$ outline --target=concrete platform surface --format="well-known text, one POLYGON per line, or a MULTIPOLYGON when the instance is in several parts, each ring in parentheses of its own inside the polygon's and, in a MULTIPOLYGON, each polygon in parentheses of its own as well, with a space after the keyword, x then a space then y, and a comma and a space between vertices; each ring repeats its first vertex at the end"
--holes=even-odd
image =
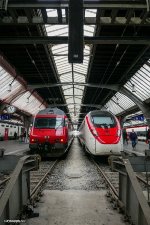
POLYGON ((19 142, 21 141, 15 140, 8 140, 6 141, 0 141, 0 148, 2 148, 6 149, 5 154, 21 154, 25 151, 29 150, 29 143, 19 142))
MULTIPOLYGON (((144 142, 141 142, 139 140, 134 151, 141 152, 139 153, 144 153, 145 149, 149 150, 147 149, 149 149, 149 145, 144 142)), ((131 150, 132 151, 133 150, 132 147, 131 143, 129 140, 128 144, 125 144, 123 145, 124 149, 131 150)))
POLYGON ((117 212, 118 211, 113 210, 111 205, 108 201, 105 195, 106 191, 105 190, 101 191, 95 191, 73 190, 67 190, 63 191, 55 190, 45 190, 43 196, 38 204, 37 210, 40 214, 40 216, 35 218, 30 219, 26 221, 26 225, 122 225, 126 224, 122 220, 122 215, 117 212))

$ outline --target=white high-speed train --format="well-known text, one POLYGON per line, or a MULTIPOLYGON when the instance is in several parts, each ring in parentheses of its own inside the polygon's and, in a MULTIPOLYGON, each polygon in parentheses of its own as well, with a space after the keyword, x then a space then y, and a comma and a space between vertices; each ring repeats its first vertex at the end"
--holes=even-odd
POLYGON ((120 150, 121 152, 123 150, 123 146, 122 135, 120 124, 117 118, 111 113, 107 111, 96 110, 88 113, 85 117, 79 129, 79 139, 82 145, 82 146, 86 148, 84 149, 93 155, 97 156, 102 155, 120 154, 120 150))

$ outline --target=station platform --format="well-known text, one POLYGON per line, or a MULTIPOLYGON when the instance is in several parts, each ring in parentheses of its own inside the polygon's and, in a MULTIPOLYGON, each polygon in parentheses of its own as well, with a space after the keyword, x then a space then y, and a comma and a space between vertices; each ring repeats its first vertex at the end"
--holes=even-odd
POLYGON ((122 219, 122 215, 118 213, 115 209, 114 211, 112 206, 106 197, 106 192, 103 179, 101 179, 93 163, 86 157, 86 153, 82 150, 77 139, 75 138, 69 151, 68 155, 66 159, 60 162, 53 171, 49 180, 44 189, 43 194, 35 210, 35 212, 39 213, 39 217, 27 219, 25 225, 90 225, 125 225, 122 219))
MULTIPOLYGON (((2 148, 6 149, 6 150, 5 154, 9 155, 10 154, 22 154, 24 152, 29 150, 29 143, 21 142, 18 140, 8 140, 6 141, 0 141, 0 149, 2 148)), ((144 151, 148 149, 149 149, 149 145, 144 142, 139 141, 136 146, 136 149, 134 151, 141 153, 145 154, 144 153, 144 151)), ((130 151, 134 150, 132 148, 131 142, 129 140, 128 144, 124 144, 123 147, 124 150, 128 150, 130 151)))
MULTIPOLYGON (((143 153, 144 155, 144 151, 149 149, 149 145, 144 142, 138 141, 138 142, 134 151, 136 152, 143 153)), ((125 150, 133 151, 132 145, 130 140, 129 142, 128 140, 128 144, 124 144, 123 147, 124 151, 125 150)))
POLYGON ((56 190, 44 190, 44 195, 41 199, 38 205, 38 211, 41 217, 34 218, 27 221, 24 225, 59 225, 57 224, 66 225, 100 225, 98 224, 105 225, 125 225, 120 215, 116 213, 113 209, 110 204, 107 200, 105 196, 107 192, 104 190, 100 192, 96 191, 74 190, 62 190, 64 191, 56 190))
POLYGON ((5 141, 0 141, 0 149, 3 148, 6 150, 5 153, 7 155, 15 154, 19 155, 17 154, 22 154, 27 151, 29 150, 29 143, 21 142, 18 140, 9 140, 5 141))

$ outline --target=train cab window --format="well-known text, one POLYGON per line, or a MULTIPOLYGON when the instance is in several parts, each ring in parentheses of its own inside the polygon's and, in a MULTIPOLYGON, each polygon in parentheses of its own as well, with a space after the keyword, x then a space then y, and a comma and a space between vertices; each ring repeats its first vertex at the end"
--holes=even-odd
POLYGON ((59 118, 55 117, 57 118, 36 118, 35 121, 34 126, 35 128, 48 129, 56 129, 60 127, 64 126, 64 120, 63 118, 59 118))
POLYGON ((116 126, 116 122, 114 118, 110 116, 100 115, 92 115, 91 117, 92 119, 92 123, 97 127, 112 127, 116 126))
POLYGON ((5 127, 6 126, 2 124, 1 127, 5 127))
POLYGON ((6 127, 9 127, 9 125, 6 125, 6 127))

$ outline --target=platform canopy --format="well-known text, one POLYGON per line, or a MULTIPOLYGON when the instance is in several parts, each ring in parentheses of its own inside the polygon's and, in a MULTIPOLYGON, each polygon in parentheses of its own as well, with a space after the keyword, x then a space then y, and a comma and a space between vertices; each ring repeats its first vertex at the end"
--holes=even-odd
POLYGON ((13 105, 31 115, 48 106, 57 106, 66 112, 72 122, 79 125, 82 121, 87 112, 104 107, 118 116, 125 116, 139 111, 139 108, 131 96, 134 96, 142 102, 150 106, 150 38, 149 34, 150 26, 150 8, 149 1, 141 0, 128 0, 124 1, 110 0, 91 0, 79 1, 83 6, 83 20, 79 21, 76 15, 72 24, 78 23, 83 29, 83 50, 83 62, 79 63, 73 62, 69 64, 68 55, 70 47, 69 23, 71 16, 72 1, 62 0, 45 1, 39 0, 10 0, 8 1, 3 1, 0 11, 1 18, 0 21, 0 80, 3 80, 0 84, 4 91, 0 95, 1 102, 13 105), (119 90, 123 87, 130 92, 131 97, 124 94, 119 90), (10 85, 11 83, 11 91, 8 91, 10 85), (117 84, 117 89, 113 88, 117 84))

